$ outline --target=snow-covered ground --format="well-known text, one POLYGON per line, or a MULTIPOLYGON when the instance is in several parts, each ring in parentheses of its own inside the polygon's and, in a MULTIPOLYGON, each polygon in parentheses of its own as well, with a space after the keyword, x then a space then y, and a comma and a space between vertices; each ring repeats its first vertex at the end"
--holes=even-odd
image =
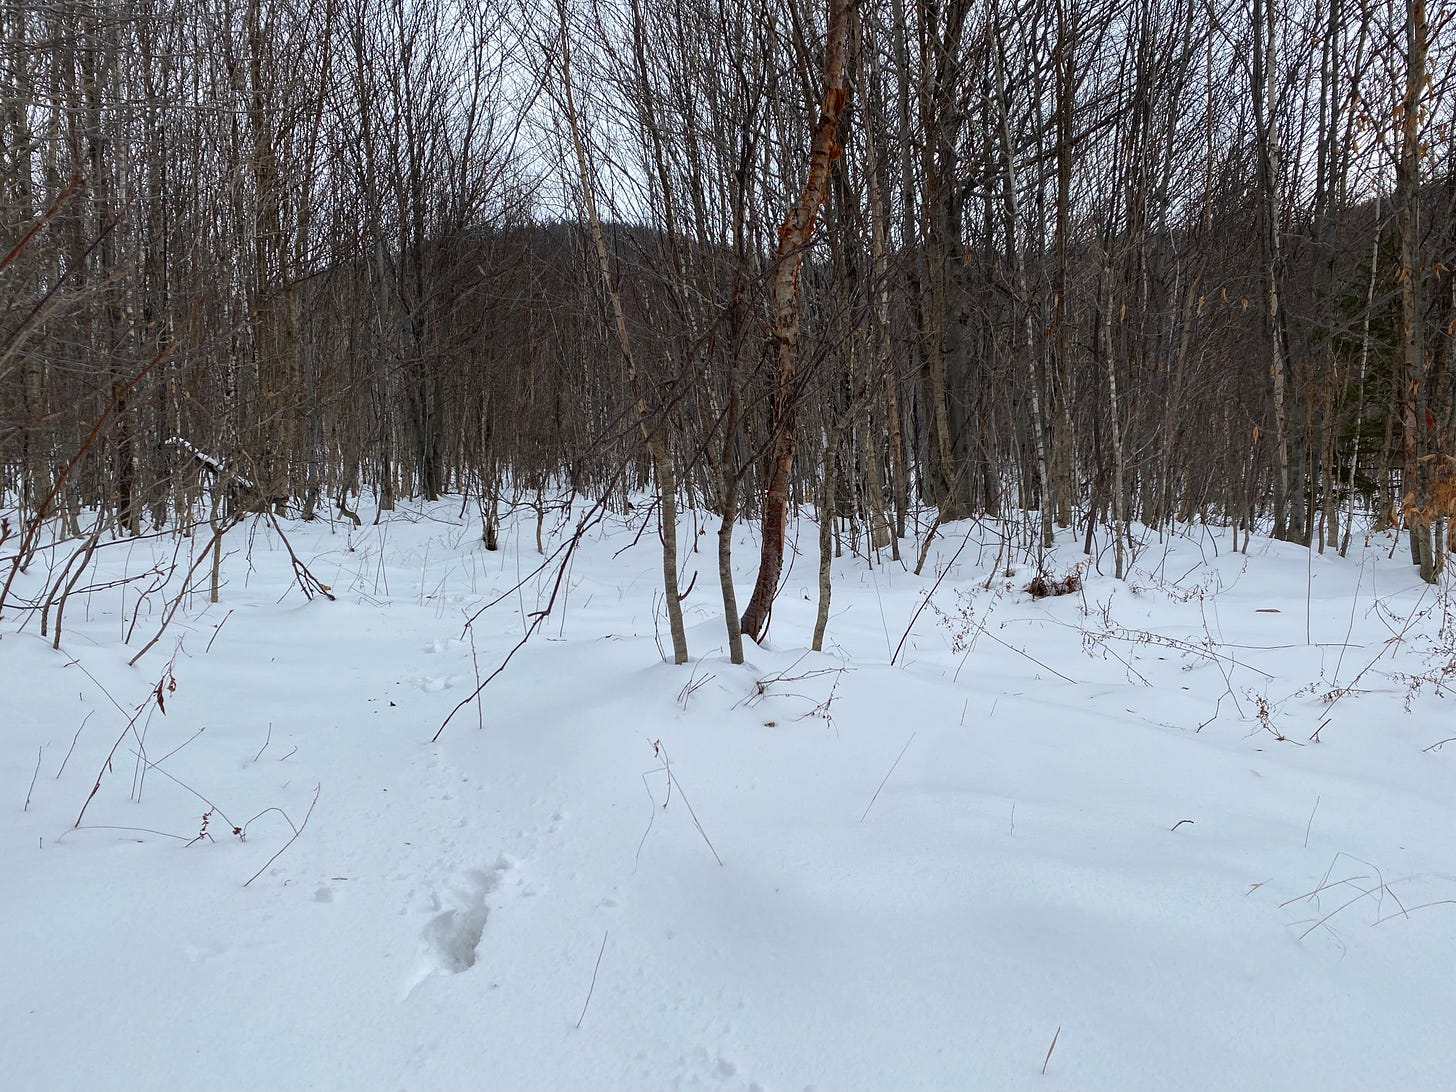
MULTIPOLYGON (((1147 539, 1125 583, 1087 568, 1081 593, 1035 601, 1023 591, 1035 567, 995 524, 943 527, 920 577, 884 557, 838 559, 827 653, 806 653, 815 610, 817 533, 805 522, 765 647, 729 664, 717 595, 715 519, 683 518, 691 665, 664 664, 656 535, 623 517, 592 529, 573 559, 554 613, 496 680, 431 740, 454 707, 503 661, 550 592, 529 510, 505 521, 500 552, 483 551, 476 519, 448 503, 392 512, 376 526, 282 524, 295 553, 338 598, 304 600, 279 533, 264 520, 228 533, 220 604, 193 597, 134 669, 126 664, 156 631, 181 578, 147 595, 154 577, 113 584, 173 558, 174 539, 106 544, 70 597, 58 652, 13 608, 0 636, 0 1089, 305 1089, 1443 1089, 1456 1067, 1456 741, 1451 695, 1456 595, 1422 586, 1386 535, 1358 542, 1347 560, 1261 539, 1235 554, 1227 530, 1147 539), (504 593, 467 631, 465 617, 504 593)), ((750 588, 757 545, 746 527, 737 542, 740 602, 750 588)), ((1069 537, 1048 566, 1055 577, 1083 559, 1069 537)), ((569 539, 573 524, 547 517, 547 552, 569 539)), ((16 584, 27 596, 68 545, 16 584)))

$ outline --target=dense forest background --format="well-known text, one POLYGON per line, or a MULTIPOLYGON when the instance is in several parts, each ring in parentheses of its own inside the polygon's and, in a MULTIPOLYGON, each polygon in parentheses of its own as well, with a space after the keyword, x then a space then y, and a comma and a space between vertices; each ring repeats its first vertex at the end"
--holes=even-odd
POLYGON ((249 510, 355 519, 361 493, 387 511, 398 498, 459 494, 479 507, 488 547, 500 506, 567 493, 619 505, 644 488, 657 497, 669 614, 675 611, 678 506, 717 513, 728 629, 762 636, 779 574, 786 512, 803 503, 837 517, 858 548, 898 551, 908 512, 930 505, 944 522, 983 512, 1020 520, 1031 543, 1049 544, 1057 526, 1109 542, 1120 576, 1128 528, 1202 519, 1344 550, 1356 512, 1408 527, 1412 563, 1435 580, 1456 506, 1456 213, 1456 8, 1413 0, 542 0, 5 0, 0 6, 0 490, 10 513, 6 591, 46 519, 62 519, 72 535, 139 535, 249 510), (742 616, 728 573, 733 524, 762 520, 763 571, 742 616))

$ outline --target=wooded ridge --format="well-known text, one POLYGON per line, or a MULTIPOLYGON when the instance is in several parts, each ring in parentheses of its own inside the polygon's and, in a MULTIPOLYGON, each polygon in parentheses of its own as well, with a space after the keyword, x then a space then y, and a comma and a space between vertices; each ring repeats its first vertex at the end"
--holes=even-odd
MULTIPOLYGON (((678 504, 718 513, 723 574, 737 520, 763 520, 762 576, 742 615, 723 576, 733 650, 768 628, 787 511, 803 503, 848 522, 869 548, 898 551, 909 510, 928 504, 942 521, 1021 510, 1044 546, 1059 526, 1110 534, 1119 576, 1130 529, 1201 519, 1344 551, 1357 512, 1407 526, 1413 564, 1435 581, 1456 507, 1456 280, 1456 8, 1413 0, 990 0, 701 0, 519 5, 512 0, 39 0, 0 5, 0 496, 11 515, 11 574, 33 544, 21 531, 55 517, 78 536, 88 508, 120 535, 194 526, 202 509, 355 518, 361 493, 388 511, 398 498, 459 493, 479 504, 488 547, 501 503, 565 490, 616 505, 651 489, 670 528, 678 504)), ((674 606, 676 544, 664 534, 664 577, 674 606)))

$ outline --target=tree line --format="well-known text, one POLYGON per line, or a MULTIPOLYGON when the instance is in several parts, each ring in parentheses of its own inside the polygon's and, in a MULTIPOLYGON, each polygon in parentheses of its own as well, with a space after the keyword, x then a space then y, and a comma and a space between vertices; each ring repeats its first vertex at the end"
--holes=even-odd
POLYGON ((719 514, 721 583, 734 655, 768 628, 790 510, 809 504, 821 515, 821 642, 837 535, 897 557, 910 512, 1018 517, 1037 548, 1066 527, 1107 547, 1120 577, 1135 528, 1204 520, 1343 551, 1357 511, 1405 528, 1422 578, 1438 578, 1456 505, 1456 82, 1456 8, 1412 0, 734 0, 0 0, 0 489, 20 528, 54 518, 76 535, 88 513, 122 536, 193 525, 201 504, 356 519, 361 494, 387 512, 398 498, 458 495, 478 505, 489 547, 501 505, 567 492, 621 505, 654 496, 670 616, 679 600, 675 512, 683 505, 719 514), (733 525, 753 517, 763 528, 760 575, 748 604, 737 604, 730 576, 733 525))

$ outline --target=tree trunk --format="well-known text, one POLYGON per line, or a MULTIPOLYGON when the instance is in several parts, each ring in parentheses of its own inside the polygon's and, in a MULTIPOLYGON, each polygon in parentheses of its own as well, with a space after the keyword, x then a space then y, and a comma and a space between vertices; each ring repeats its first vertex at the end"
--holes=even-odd
POLYGON ((829 0, 829 20, 824 64, 822 105, 811 144, 808 174, 803 191, 781 225, 772 284, 774 316, 773 337, 777 352, 774 406, 774 434, 768 480, 762 505, 761 558, 757 580, 741 621, 742 632, 758 642, 765 636, 782 566, 787 513, 787 498, 794 452, 799 394, 796 383, 799 358, 800 322, 799 275, 826 191, 830 166, 842 151, 835 137, 847 95, 843 79, 849 7, 848 0, 829 0))
POLYGON ((636 414, 640 432, 647 446, 657 480, 664 589, 675 663, 684 664, 689 658, 682 613, 677 575, 676 506, 676 481, 672 458, 660 426, 654 427, 646 397, 645 384, 638 369, 616 279, 596 205, 590 164, 575 105, 571 79, 569 33, 565 0, 558 0, 562 55, 562 78, 567 118, 578 168, 589 228, 605 289, 609 298, 618 343, 635 397, 636 414))

